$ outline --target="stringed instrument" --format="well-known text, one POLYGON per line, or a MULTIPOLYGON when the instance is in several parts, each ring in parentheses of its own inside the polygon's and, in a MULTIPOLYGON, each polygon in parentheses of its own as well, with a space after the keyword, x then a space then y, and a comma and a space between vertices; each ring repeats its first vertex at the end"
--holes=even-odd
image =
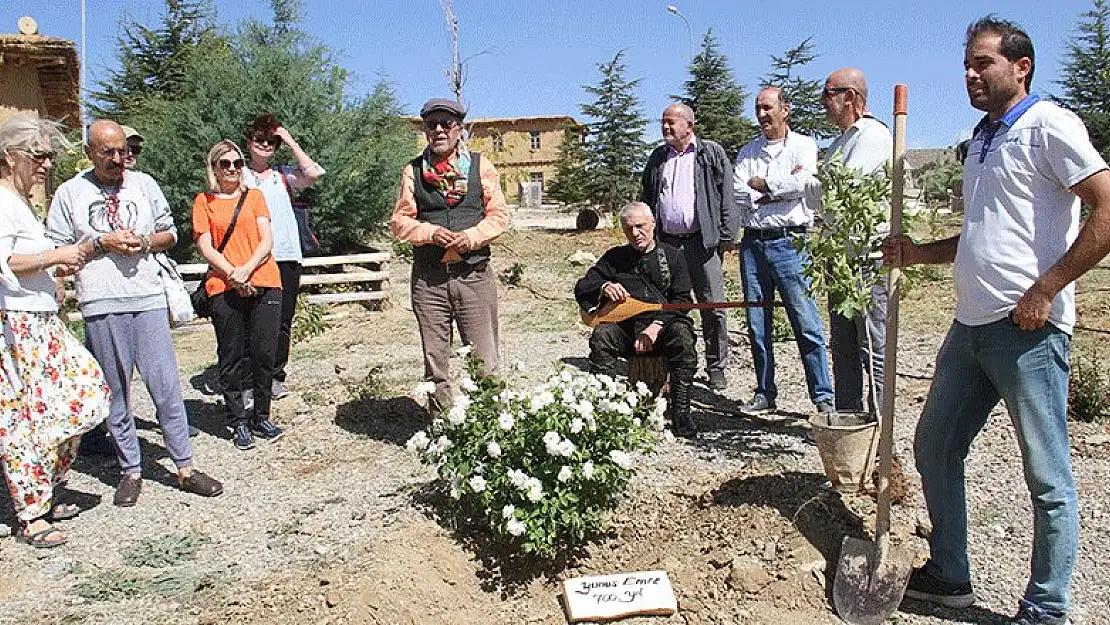
POLYGON ((769 308, 775 306, 782 306, 781 302, 712 302, 690 303, 649 303, 628 296, 621 302, 609 302, 589 311, 581 311, 582 322, 592 328, 604 323, 618 323, 644 313, 663 310, 685 310, 727 308, 752 308, 756 307, 769 308))

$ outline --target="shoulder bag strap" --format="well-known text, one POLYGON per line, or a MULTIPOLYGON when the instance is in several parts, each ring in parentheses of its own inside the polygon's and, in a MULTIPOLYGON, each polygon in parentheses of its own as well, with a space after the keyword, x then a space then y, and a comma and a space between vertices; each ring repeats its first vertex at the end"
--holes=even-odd
POLYGON ((246 197, 249 192, 249 189, 242 192, 240 196, 224 237, 220 244, 216 249, 221 254, 226 247, 234 230, 243 205, 246 197))

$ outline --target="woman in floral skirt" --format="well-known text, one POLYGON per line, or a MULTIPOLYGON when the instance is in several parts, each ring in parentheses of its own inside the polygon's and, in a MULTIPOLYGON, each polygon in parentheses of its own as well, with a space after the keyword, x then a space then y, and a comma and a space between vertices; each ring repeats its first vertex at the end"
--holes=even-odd
POLYGON ((79 437, 106 417, 108 409, 108 390, 96 360, 66 328, 57 313, 55 275, 69 275, 81 268, 92 249, 86 242, 55 249, 29 202, 33 186, 44 182, 53 165, 56 145, 67 145, 56 123, 27 115, 15 115, 0 125, 0 312, 3 334, 0 344, 0 454, 13 505, 22 527, 19 539, 37 548, 62 546, 68 539, 52 522, 76 516, 79 511, 75 506, 55 502, 55 489, 61 485, 76 453, 79 437))

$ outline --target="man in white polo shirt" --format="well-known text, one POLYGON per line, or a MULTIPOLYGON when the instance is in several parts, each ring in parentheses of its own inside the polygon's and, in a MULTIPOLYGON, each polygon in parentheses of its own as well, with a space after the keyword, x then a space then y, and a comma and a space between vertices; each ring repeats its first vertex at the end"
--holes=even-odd
POLYGON ((1070 580, 1078 549, 1078 503, 1070 462, 1066 419, 1070 338, 1075 321, 1074 281, 1110 252, 1110 170, 1091 144, 1079 117, 1028 92, 1034 68, 1034 50, 1028 35, 1017 25, 989 15, 968 27, 965 49, 966 86, 972 106, 987 113, 974 132, 966 160, 963 186, 966 212, 960 236, 918 245, 905 237, 886 241, 884 260, 897 265, 955 262, 956 318, 937 358, 936 374, 915 435, 915 458, 932 524, 929 561, 912 574, 906 596, 952 607, 968 607, 974 602, 967 549, 967 508, 963 466, 971 444, 1000 398, 1010 413, 1034 510, 1031 573, 1014 624, 1065 624, 1070 601, 1070 580), (1080 199, 1091 209, 1086 223, 1080 228, 1080 199))

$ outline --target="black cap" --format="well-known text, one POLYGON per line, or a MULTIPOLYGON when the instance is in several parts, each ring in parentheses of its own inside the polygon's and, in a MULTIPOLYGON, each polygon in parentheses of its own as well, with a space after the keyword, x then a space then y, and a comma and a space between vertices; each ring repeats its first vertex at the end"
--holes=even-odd
POLYGON ((445 111, 455 116, 461 120, 465 117, 466 111, 460 102, 443 98, 431 98, 423 106, 420 112, 420 117, 425 118, 432 113, 438 111, 445 111))

